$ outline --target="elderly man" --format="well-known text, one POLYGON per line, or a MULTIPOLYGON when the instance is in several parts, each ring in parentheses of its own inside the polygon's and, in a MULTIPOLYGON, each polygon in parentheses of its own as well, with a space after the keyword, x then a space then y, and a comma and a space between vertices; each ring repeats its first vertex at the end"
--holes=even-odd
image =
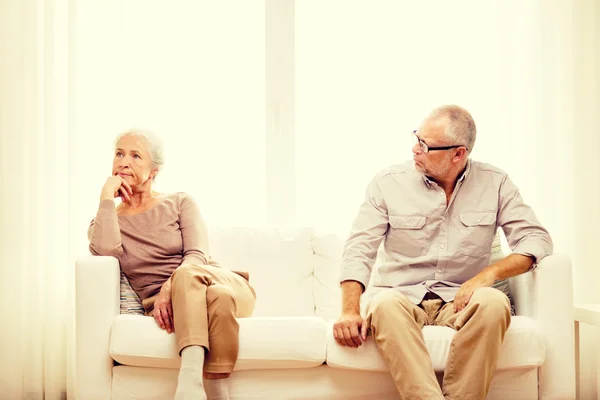
POLYGON ((506 330, 510 323, 510 305, 507 296, 492 287, 494 282, 529 271, 552 252, 553 246, 547 230, 541 226, 532 209, 523 202, 518 189, 503 171, 493 166, 468 159, 476 138, 475 122, 467 111, 457 106, 444 106, 434 110, 414 133, 413 160, 378 172, 367 188, 366 195, 344 249, 340 278, 343 295, 343 312, 333 328, 336 340, 343 346, 359 347, 370 331, 391 372, 401 399, 422 399, 483 400, 488 392, 506 330), (438 384, 421 330, 424 325, 448 326, 457 331, 450 347, 442 388, 438 384), (373 296, 368 305, 365 319, 360 314, 360 298, 369 282, 373 265, 382 240, 381 262, 373 296), (499 226, 506 235, 512 254, 489 266, 491 245, 499 226))

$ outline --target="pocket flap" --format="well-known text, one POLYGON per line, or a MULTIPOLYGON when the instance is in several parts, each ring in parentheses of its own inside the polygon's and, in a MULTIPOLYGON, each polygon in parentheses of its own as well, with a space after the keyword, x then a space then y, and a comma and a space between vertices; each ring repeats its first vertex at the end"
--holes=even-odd
POLYGON ((460 215, 460 219, 463 224, 467 226, 482 226, 491 225, 496 222, 496 213, 492 212, 461 212, 460 215))
POLYGON ((389 223, 393 228, 400 229, 421 229, 425 225, 426 221, 426 216, 417 214, 410 215, 389 215, 389 223))

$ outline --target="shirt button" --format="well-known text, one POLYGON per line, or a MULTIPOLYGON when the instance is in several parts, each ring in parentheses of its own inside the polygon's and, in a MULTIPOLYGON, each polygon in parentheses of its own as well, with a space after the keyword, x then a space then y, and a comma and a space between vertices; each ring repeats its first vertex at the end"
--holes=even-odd
POLYGON ((441 273, 442 272, 439 268, 437 271, 437 273, 441 273))
POLYGON ((440 246, 441 249, 444 249, 445 247, 444 243, 443 245, 442 243, 440 246))

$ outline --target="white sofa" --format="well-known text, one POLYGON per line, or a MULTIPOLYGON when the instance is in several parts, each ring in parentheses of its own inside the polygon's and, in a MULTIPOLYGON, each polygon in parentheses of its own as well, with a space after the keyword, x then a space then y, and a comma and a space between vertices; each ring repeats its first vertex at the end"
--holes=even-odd
MULTIPOLYGON (((258 293, 254 317, 240 320, 240 351, 236 371, 232 374, 230 390, 233 399, 285 400, 290 399, 388 400, 398 398, 393 382, 371 337, 360 349, 343 348, 334 341, 331 326, 340 311, 339 264, 343 242, 341 238, 329 235, 316 235, 310 228, 287 231, 245 228, 211 229, 211 255, 227 268, 250 271, 250 280, 258 293)), ((179 363, 174 337, 159 329, 151 317, 119 314, 120 276, 118 261, 111 257, 84 256, 76 261, 76 343, 77 399, 87 400, 124 399, 171 399, 174 393, 179 363)), ((573 334, 571 268, 568 257, 554 255, 543 260, 537 270, 512 279, 510 285, 517 312, 508 331, 488 400, 575 399, 574 339, 573 334)), ((442 375, 453 331, 444 327, 424 327, 424 336, 436 370, 442 375)))

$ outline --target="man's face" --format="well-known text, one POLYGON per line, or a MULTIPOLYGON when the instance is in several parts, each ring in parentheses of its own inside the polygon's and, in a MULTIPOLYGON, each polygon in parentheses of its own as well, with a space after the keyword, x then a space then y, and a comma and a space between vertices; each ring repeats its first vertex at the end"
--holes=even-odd
MULTIPOLYGON (((452 165, 453 149, 447 150, 433 150, 428 153, 424 153, 421 148, 420 144, 416 142, 412 149, 415 169, 427 176, 436 180, 445 178, 452 165)), ((445 120, 427 120, 416 133, 419 138, 430 147, 437 147, 455 145, 455 143, 450 143, 445 134, 445 120)))

